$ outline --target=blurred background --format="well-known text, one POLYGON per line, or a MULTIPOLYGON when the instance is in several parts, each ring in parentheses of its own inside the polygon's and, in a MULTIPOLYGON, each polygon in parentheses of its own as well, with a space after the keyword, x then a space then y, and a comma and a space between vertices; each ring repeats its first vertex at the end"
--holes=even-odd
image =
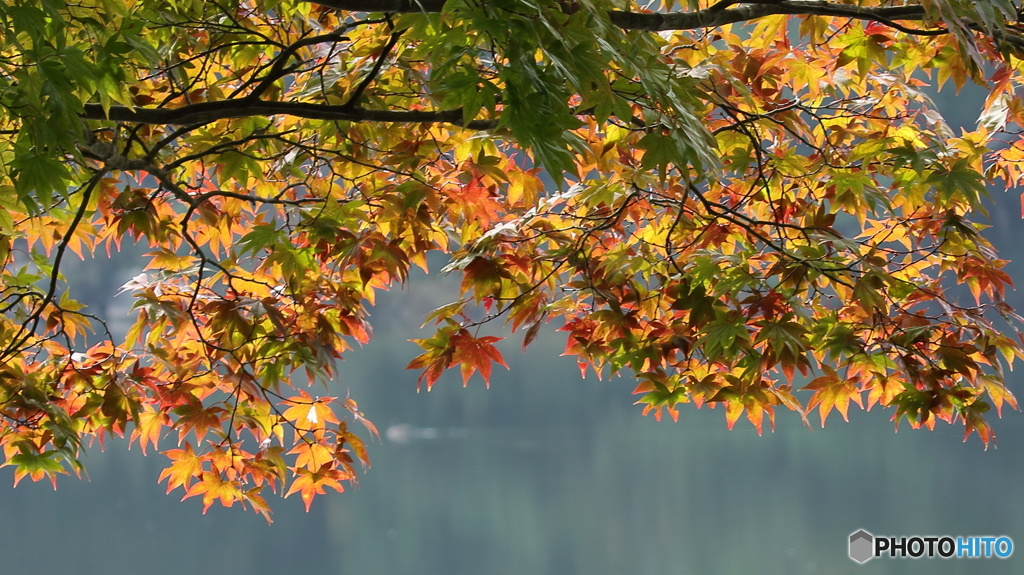
MULTIPOLYGON (((0 469, 0 564, 4 573, 74 573, 78 575, 312 573, 367 575, 872 574, 1000 574, 1024 572, 1024 549, 1005 560, 877 559, 860 566, 847 558, 847 536, 861 527, 877 535, 1006 535, 1024 546, 1024 414, 1011 411, 993 422, 999 445, 986 451, 976 436, 962 443, 963 427, 940 424, 936 431, 892 430, 891 412, 851 410, 849 424, 833 413, 826 428, 806 428, 795 414, 779 413, 775 431, 759 437, 745 418, 727 432, 722 410, 683 408, 679 423, 642 417, 632 395, 633 378, 581 379, 574 359, 559 356, 566 342, 553 323, 523 355, 515 336, 501 349, 512 370, 496 370, 489 391, 477 375, 464 390, 456 373, 447 374, 430 393, 415 393, 417 373, 402 369, 420 350, 411 343, 426 312, 451 299, 457 282, 418 274, 404 290, 382 294, 373 313, 375 340, 346 356, 327 395, 352 395, 382 434, 369 448, 373 464, 357 489, 317 498, 308 514, 298 498, 271 498, 275 523, 271 526, 250 511, 212 507, 204 516, 200 497, 180 502, 181 490, 166 496, 157 478, 167 459, 113 442, 85 458, 90 481, 61 478, 57 492, 47 482, 10 488, 11 469, 0 469)), ((76 262, 68 274, 78 296, 123 331, 131 298, 112 295, 141 268, 139 248, 114 258, 76 262)), ((1013 276, 1024 283, 1024 248, 1019 193, 994 192, 990 234, 1013 276)), ((961 94, 943 93, 941 105, 953 127, 974 125, 985 93, 969 89, 961 94)), ((1020 291, 1009 296, 1014 307, 1024 308, 1020 291)), ((1009 386, 1021 397, 1024 386, 1015 379, 1009 386)))

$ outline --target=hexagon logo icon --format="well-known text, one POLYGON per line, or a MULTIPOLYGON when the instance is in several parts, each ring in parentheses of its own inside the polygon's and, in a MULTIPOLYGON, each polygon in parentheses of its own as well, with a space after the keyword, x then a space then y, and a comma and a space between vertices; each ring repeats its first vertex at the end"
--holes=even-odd
POLYGON ((865 530, 861 529, 849 535, 849 555, 852 560, 862 564, 873 557, 873 536, 865 530))

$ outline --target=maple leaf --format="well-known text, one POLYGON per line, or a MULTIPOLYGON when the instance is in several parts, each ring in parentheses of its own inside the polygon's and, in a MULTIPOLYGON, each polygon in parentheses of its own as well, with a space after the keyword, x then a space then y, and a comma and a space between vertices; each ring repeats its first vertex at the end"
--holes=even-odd
POLYGON ((140 413, 136 421, 136 427, 133 431, 129 441, 129 445, 138 439, 140 448, 143 454, 146 455, 147 444, 152 444, 153 448, 158 448, 158 442, 164 428, 170 426, 170 422, 166 415, 156 411, 150 407, 146 406, 140 413))
POLYGON ((500 296, 502 288, 502 279, 511 279, 511 274, 502 266, 495 262, 476 256, 463 270, 463 278, 461 286, 461 291, 465 292, 472 288, 477 303, 488 298, 500 296))
POLYGON ((451 338, 451 345, 454 350, 451 361, 450 366, 459 365, 464 386, 468 385, 468 381, 473 374, 478 371, 484 380, 485 385, 489 387, 492 362, 509 369, 501 354, 493 344, 505 338, 493 336, 474 337, 466 330, 461 330, 451 338))
POLYGON ((434 337, 427 339, 420 339, 410 340, 419 345, 426 351, 412 360, 405 368, 411 370, 423 370, 417 382, 417 391, 420 385, 425 379, 427 391, 431 389, 433 385, 450 365, 454 354, 454 350, 450 343, 451 336, 459 327, 450 325, 439 330, 434 337))
POLYGON ((190 432, 194 433, 197 441, 202 441, 208 431, 220 431, 222 423, 220 415, 225 411, 221 408, 204 406, 196 397, 189 396, 188 403, 174 407, 172 411, 179 416, 175 424, 178 430, 179 442, 190 432))
POLYGON ((327 447, 319 443, 309 442, 300 442, 293 447, 288 453, 296 455, 295 462, 295 467, 316 469, 325 464, 330 462, 333 458, 333 452, 327 447))
POLYGON ((50 479, 54 489, 56 489, 56 474, 67 474, 67 472, 59 462, 53 458, 57 451, 41 452, 35 452, 35 450, 22 448, 20 453, 9 457, 3 466, 11 465, 15 466, 14 481, 14 487, 26 476, 30 477, 33 481, 38 481, 46 477, 50 479))
POLYGON ((841 378, 834 370, 827 366, 821 366, 826 375, 815 378, 802 389, 815 391, 808 401, 806 410, 809 411, 817 406, 819 411, 822 426, 823 428, 828 415, 833 408, 839 411, 845 421, 849 421, 848 416, 848 409, 851 399, 863 409, 863 402, 861 391, 854 382, 841 378))
POLYGON ((296 477, 292 482, 291 486, 285 496, 298 492, 308 512, 316 494, 325 494, 324 488, 329 487, 339 492, 343 492, 344 488, 340 481, 350 479, 347 474, 332 468, 332 463, 325 463, 314 472, 304 468, 296 469, 296 477))
MULTIPOLYGON (((345 406, 349 411, 355 420, 365 427, 366 430, 370 432, 371 436, 379 438, 380 436, 375 425, 369 420, 368 420, 360 410, 356 401, 346 396, 345 402, 345 406)), ((343 420, 340 425, 342 431, 346 431, 347 427, 343 420)))
POLYGON ((230 507, 244 496, 235 482, 225 479, 221 474, 208 471, 203 471, 200 476, 200 481, 193 484, 188 488, 183 500, 194 496, 203 495, 203 510, 204 514, 214 502, 219 500, 223 506, 230 507))
POLYGON ((642 380, 633 391, 634 394, 645 394, 635 404, 645 404, 642 415, 646 416, 653 411, 655 420, 660 421, 662 416, 662 409, 666 410, 674 421, 678 421, 679 413, 676 404, 689 402, 689 398, 685 387, 678 385, 678 378, 670 378, 662 369, 651 373, 641 374, 642 380))
POLYGON ((171 466, 163 470, 158 479, 158 483, 168 479, 167 493, 178 487, 183 487, 188 490, 193 479, 200 476, 203 472, 203 464, 204 458, 194 453, 192 446, 186 441, 183 449, 173 449, 165 451, 164 455, 173 461, 171 466))
POLYGON ((338 420, 329 404, 337 398, 331 397, 321 397, 313 398, 303 390, 299 390, 299 395, 285 399, 285 404, 290 406, 284 411, 283 416, 286 420, 292 422, 296 430, 300 432, 324 430, 327 423, 337 424, 338 420))
POLYGON ((468 385, 468 381, 472 375, 478 371, 484 380, 485 385, 489 387, 492 363, 496 363, 508 369, 501 353, 493 344, 504 338, 493 336, 474 337, 468 330, 461 328, 450 328, 439 333, 439 337, 426 340, 412 340, 428 351, 414 359, 406 369, 424 369, 420 380, 426 379, 428 392, 444 370, 459 365, 464 386, 468 385))
POLYGON ((255 487, 243 493, 243 501, 248 504, 252 505, 254 512, 258 513, 264 517, 269 525, 273 523, 271 516, 271 510, 265 499, 260 495, 261 487, 255 487))
POLYGON ((995 435, 992 431, 989 425, 981 415, 989 410, 988 404, 983 401, 976 401, 961 411, 965 425, 964 441, 966 442, 972 433, 977 433, 987 450, 988 445, 995 442, 995 435))
POLYGON ((1007 404, 1015 410, 1019 409, 1018 403, 1014 395, 999 381, 991 377, 983 377, 979 383, 979 387, 985 390, 996 409, 998 415, 1001 416, 1001 410, 1004 404, 1007 404))

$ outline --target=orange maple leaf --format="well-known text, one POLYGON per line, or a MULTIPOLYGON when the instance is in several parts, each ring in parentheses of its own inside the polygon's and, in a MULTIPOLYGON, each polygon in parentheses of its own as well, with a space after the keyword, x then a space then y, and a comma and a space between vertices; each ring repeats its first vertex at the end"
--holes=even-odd
POLYGON ((332 468, 333 463, 325 463, 315 472, 301 468, 295 470, 297 477, 292 483, 290 489, 285 495, 285 498, 298 491, 308 513, 312 501, 317 494, 325 494, 324 487, 330 487, 339 492, 345 491, 340 480, 346 480, 350 478, 348 474, 332 468))

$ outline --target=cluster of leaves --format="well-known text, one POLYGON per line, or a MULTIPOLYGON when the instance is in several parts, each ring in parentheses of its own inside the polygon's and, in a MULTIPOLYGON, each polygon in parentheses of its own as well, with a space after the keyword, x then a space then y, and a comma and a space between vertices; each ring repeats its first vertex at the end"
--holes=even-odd
POLYGON ((82 438, 129 435, 145 449, 173 431, 178 443, 160 480, 211 503, 250 505, 269 519, 264 489, 300 494, 304 502, 357 476, 353 457, 368 465, 365 446, 346 424, 357 420, 376 433, 353 400, 311 396, 294 384, 327 380, 351 343, 370 340, 365 307, 434 251, 452 254, 445 271, 462 275, 462 297, 432 313, 438 329, 411 364, 429 389, 447 368, 460 367, 464 381, 504 361, 481 325, 502 317, 530 343, 543 325, 557 319, 582 372, 635 374, 645 414, 678 416, 678 403, 723 407, 730 428, 744 414, 760 432, 777 408, 847 415, 849 403, 887 406, 914 427, 959 421, 988 444, 994 437, 982 414, 1015 403, 1002 372, 1023 349, 1010 333, 1017 318, 1002 299, 1010 279, 975 222, 990 180, 1014 187, 1024 180, 1023 104, 1024 38, 1015 4, 1005 0, 908 3, 805 1, 634 4, 627 0, 325 0, 15 1, 0 7, 0 443, 17 480, 79 471, 82 438), (146 271, 124 287, 135 299, 135 323, 121 340, 74 300, 60 273, 66 256, 118 248, 126 240, 150 245, 146 271), (922 89, 930 83, 982 84, 992 91, 976 130, 954 135, 922 89), (810 379, 804 400, 793 391, 797 374, 810 379))

